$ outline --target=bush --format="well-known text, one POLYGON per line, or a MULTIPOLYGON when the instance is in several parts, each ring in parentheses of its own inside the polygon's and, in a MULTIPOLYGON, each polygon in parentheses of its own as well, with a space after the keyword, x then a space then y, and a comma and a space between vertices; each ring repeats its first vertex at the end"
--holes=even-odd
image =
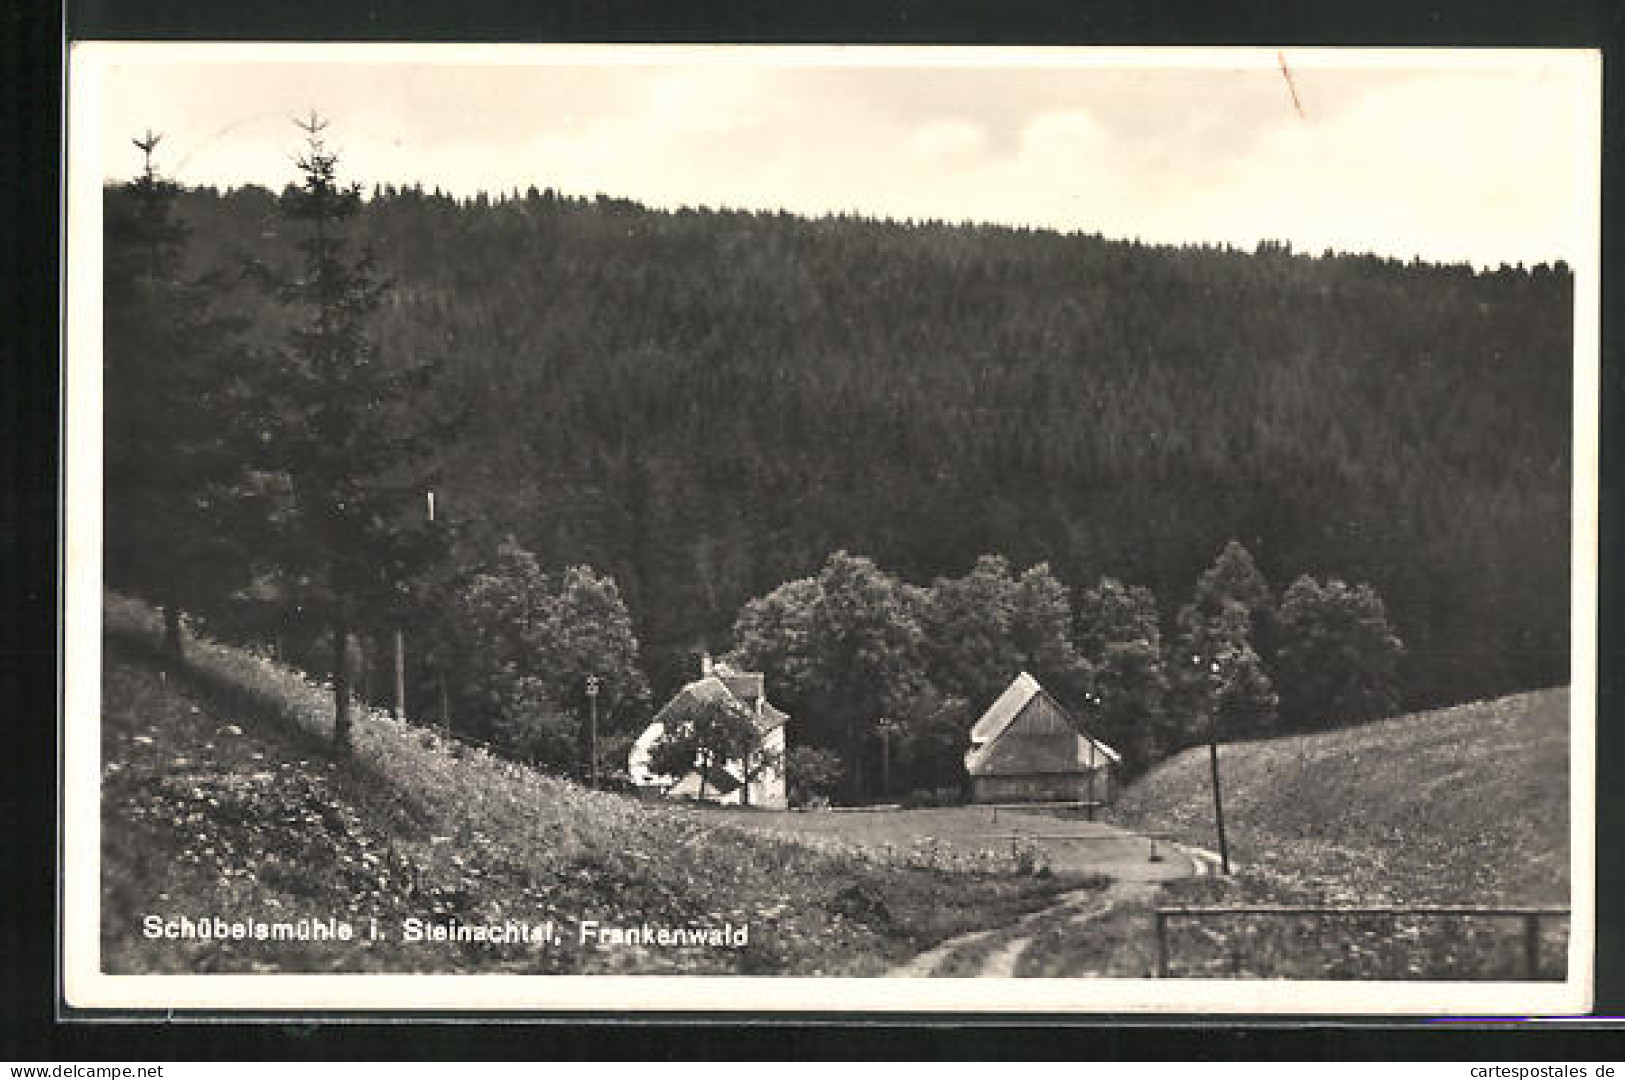
POLYGON ((917 788, 908 793, 902 800, 902 805, 906 808, 920 808, 943 807, 962 805, 966 800, 964 791, 960 786, 950 785, 932 788, 917 788))
POLYGON ((828 750, 801 745, 790 750, 786 756, 788 799, 794 806, 808 806, 821 799, 826 806, 840 785, 843 775, 843 765, 838 755, 828 750))

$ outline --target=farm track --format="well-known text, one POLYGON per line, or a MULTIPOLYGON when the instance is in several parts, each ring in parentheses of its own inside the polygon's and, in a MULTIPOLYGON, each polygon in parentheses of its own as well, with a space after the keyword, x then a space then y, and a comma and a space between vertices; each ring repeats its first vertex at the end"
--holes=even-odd
MULTIPOLYGON (((1077 932, 1122 906, 1150 904, 1162 887, 1160 880, 1115 880, 1103 889, 1078 889, 1064 894, 1056 904, 1025 916, 1006 926, 968 933, 949 940, 892 969, 887 975, 907 978, 948 977, 1011 978, 1019 976, 1025 954, 1042 938, 1058 931, 1077 932)), ((1185 848, 1181 855, 1190 861, 1191 876, 1209 876, 1217 873, 1217 857, 1208 852, 1185 848)), ((1103 975, 1102 971, 1086 968, 1053 973, 1062 977, 1087 977, 1103 975)))
POLYGON ((955 977, 1015 978, 1021 958, 1043 933, 1062 925, 1080 928, 1106 914, 1120 903, 1153 895, 1160 886, 1147 882, 1114 882, 1104 889, 1080 889, 1063 895, 1059 903, 1024 917, 1009 926, 967 934, 951 939, 889 972, 889 976, 914 978, 940 976, 955 977))

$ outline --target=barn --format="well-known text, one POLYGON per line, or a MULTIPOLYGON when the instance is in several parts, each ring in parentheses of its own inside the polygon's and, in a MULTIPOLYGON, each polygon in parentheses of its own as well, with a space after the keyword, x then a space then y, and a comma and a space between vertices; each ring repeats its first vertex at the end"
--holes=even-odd
POLYGON ((1121 758, 1112 748, 1085 733, 1062 705, 1029 674, 1023 671, 986 711, 971 730, 971 747, 964 759, 971 783, 972 800, 979 803, 1064 801, 1109 802, 1115 797, 1116 772, 1121 758))
POLYGON ((712 663, 708 657, 702 660, 701 678, 684 686, 657 714, 633 744, 628 759, 628 770, 633 783, 643 790, 673 797, 700 797, 712 802, 784 809, 787 804, 784 767, 785 727, 789 717, 766 700, 762 672, 737 672, 725 663, 712 663), (742 761, 730 761, 710 771, 702 780, 698 768, 679 778, 654 774, 649 763, 652 749, 664 734, 667 722, 676 722, 690 707, 717 700, 735 701, 749 711, 761 736, 761 749, 771 762, 755 770, 748 783, 744 782, 747 771, 742 761))

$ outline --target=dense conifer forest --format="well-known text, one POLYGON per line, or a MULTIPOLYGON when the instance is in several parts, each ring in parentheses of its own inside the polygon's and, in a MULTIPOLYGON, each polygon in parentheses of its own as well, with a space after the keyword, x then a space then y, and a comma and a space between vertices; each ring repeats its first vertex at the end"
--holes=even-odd
MULTIPOLYGON (((858 551, 910 583, 966 573, 983 553, 999 553, 1018 569, 1045 562, 1075 595, 1105 575, 1152 590, 1165 628, 1223 544, 1239 539, 1278 591, 1303 572, 1372 583, 1406 646, 1399 682, 1405 707, 1416 708, 1567 682, 1572 278, 1566 267, 1475 269, 1263 245, 1256 249, 1170 247, 1007 227, 702 210, 660 211, 613 198, 575 199, 540 190, 460 201, 419 189, 384 187, 363 200, 350 230, 353 249, 371 248, 387 288, 373 318, 379 363, 436 373, 417 427, 446 432, 432 451, 436 500, 465 543, 490 549, 510 534, 546 568, 586 564, 614 578, 630 612, 655 701, 692 674, 698 650, 725 651, 740 608, 785 582, 815 574, 832 550, 858 551)), ((269 189, 181 190, 174 215, 188 229, 187 271, 210 274, 215 309, 246 317, 251 343, 286 332, 285 317, 242 272, 250 263, 293 274, 300 256, 269 189)))

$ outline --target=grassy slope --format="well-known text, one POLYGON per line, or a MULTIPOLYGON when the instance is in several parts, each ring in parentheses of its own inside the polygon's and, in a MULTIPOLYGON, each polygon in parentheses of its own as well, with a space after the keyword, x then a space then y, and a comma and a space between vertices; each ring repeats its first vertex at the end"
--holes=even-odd
POLYGON ((146 655, 150 616, 136 605, 111 601, 103 689, 103 965, 110 972, 216 971, 663 972, 870 974, 960 932, 999 924, 1046 905, 1068 881, 948 865, 923 866, 836 842, 772 836, 719 821, 716 814, 591 792, 375 714, 362 718, 352 756, 335 759, 324 738, 326 700, 320 689, 267 661, 205 642, 192 648, 188 671, 166 674, 146 655), (376 917, 389 933, 405 918, 561 920, 565 943, 557 947, 473 944, 153 942, 139 936, 140 919, 148 913, 232 918, 376 917), (750 946, 740 950, 576 946, 575 923, 586 917, 612 924, 750 924, 750 946))
MULTIPOLYGON (((1221 746, 1220 755, 1226 820, 1233 857, 1243 866, 1267 875, 1288 877, 1342 899, 1475 903, 1564 902, 1568 896, 1568 692, 1561 688, 1443 709, 1325 734, 1221 746)), ((1145 828, 1167 828, 1188 842, 1215 847, 1207 749, 1198 747, 1164 763, 1131 787, 1113 813, 1116 820, 1145 828)))
MULTIPOLYGON (((1223 746, 1220 752, 1226 818, 1236 877, 1194 879, 1170 885, 1159 902, 1200 906, 1233 903, 1275 903, 1343 906, 1361 903, 1440 903, 1476 906, 1565 905, 1569 900, 1568 691, 1559 689, 1458 706, 1326 734, 1223 746)), ((1228 917, 1170 922, 1172 974, 1217 977, 1269 977, 1446 979, 1528 978, 1520 920, 1490 918, 1228 917)), ((1135 784, 1112 813, 1118 821, 1142 828, 1165 828, 1191 844, 1214 847, 1208 755, 1200 747, 1166 762, 1135 784)), ((1562 978, 1567 926, 1563 919, 1544 919, 1541 924, 1538 978, 1562 978)), ((1151 955, 1142 947, 1112 956, 1115 974, 1150 974, 1151 955)), ((1149 910, 1123 914, 1149 930, 1149 910)))

